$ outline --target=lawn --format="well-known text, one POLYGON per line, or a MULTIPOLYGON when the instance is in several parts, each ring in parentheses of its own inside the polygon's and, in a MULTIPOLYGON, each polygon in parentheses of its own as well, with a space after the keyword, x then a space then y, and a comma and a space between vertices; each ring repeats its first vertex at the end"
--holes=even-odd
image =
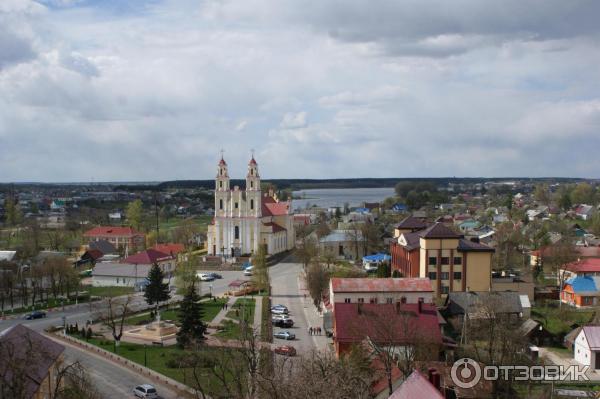
POLYGON ((594 311, 584 310, 576 310, 563 304, 562 308, 555 306, 536 307, 532 308, 531 317, 542 322, 546 329, 550 332, 556 335, 564 335, 571 331, 571 325, 576 324, 581 325, 589 323, 594 315, 594 311))
MULTIPOLYGON (((167 221, 162 220, 159 224, 160 230, 162 232, 177 228, 179 226, 187 219, 176 217, 172 217, 167 221)), ((212 216, 204 215, 194 216, 191 220, 197 225, 200 226, 200 231, 206 231, 208 224, 212 221, 212 216)))
POLYGON ((222 324, 224 328, 215 335, 218 337, 229 339, 238 339, 240 335, 240 326, 239 321, 244 320, 252 327, 254 320, 255 302, 255 298, 239 298, 232 307, 232 310, 227 313, 227 317, 232 320, 225 319, 222 324))
MULTIPOLYGON (((121 356, 141 365, 145 365, 149 368, 159 373, 190 386, 194 385, 191 368, 181 367, 180 361, 188 352, 175 346, 164 347, 148 345, 147 346, 136 344, 121 342, 116 353, 121 356)), ((113 342, 108 340, 103 340, 96 338, 90 338, 88 342, 99 347, 111 352, 115 352, 113 342)), ((212 354, 222 350, 221 348, 211 347, 204 346, 201 350, 206 353, 206 357, 210 357, 212 354)), ((219 385, 217 381, 205 376, 203 384, 211 384, 214 389, 218 389, 219 385)), ((209 373, 208 369, 203 372, 209 373)), ((79 336, 74 337, 81 339, 79 336)))
MULTIPOLYGON (((201 302, 202 308, 202 321, 209 324, 216 316, 222 308, 222 305, 227 301, 224 299, 216 299, 214 302, 211 300, 201 302)), ((134 325, 145 324, 151 321, 149 312, 147 312, 142 314, 126 319, 127 324, 134 325)), ((160 313, 161 315, 161 320, 169 320, 178 321, 178 308, 173 309, 162 309, 160 313)))
POLYGON ((134 293, 134 288, 132 287, 109 286, 105 287, 94 287, 90 286, 85 288, 91 296, 108 297, 112 297, 125 295, 134 293))

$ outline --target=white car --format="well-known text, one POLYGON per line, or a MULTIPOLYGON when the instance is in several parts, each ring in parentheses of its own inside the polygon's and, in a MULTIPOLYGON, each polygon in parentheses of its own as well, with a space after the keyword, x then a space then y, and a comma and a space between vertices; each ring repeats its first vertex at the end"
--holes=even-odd
POLYGON ((211 274, 207 273, 200 273, 197 275, 201 282, 202 281, 213 281, 214 279, 214 278, 211 274))
POLYGON ((147 384, 143 384, 134 388, 133 392, 136 397, 143 398, 157 398, 159 397, 156 390, 153 385, 147 384))
POLYGON ((290 319, 290 316, 286 314, 275 314, 273 315, 272 316, 272 320, 283 320, 290 319))
POLYGON ((284 314, 288 314, 289 312, 287 308, 279 307, 274 307, 270 309, 272 314, 280 315, 284 314))
POLYGON ((246 269, 243 274, 245 275, 243 276, 252 276, 252 270, 250 269, 246 269))

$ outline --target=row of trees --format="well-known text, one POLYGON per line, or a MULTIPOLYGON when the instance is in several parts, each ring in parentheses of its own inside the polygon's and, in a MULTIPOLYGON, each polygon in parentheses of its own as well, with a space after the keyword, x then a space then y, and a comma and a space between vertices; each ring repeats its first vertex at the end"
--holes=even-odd
POLYGON ((32 305, 39 301, 47 301, 51 297, 55 300, 62 298, 68 298, 73 294, 77 294, 79 290, 80 278, 79 274, 63 256, 52 256, 30 266, 19 266, 16 262, 0 261, 0 311, 4 311, 7 302, 13 308, 18 301, 22 307, 32 305))

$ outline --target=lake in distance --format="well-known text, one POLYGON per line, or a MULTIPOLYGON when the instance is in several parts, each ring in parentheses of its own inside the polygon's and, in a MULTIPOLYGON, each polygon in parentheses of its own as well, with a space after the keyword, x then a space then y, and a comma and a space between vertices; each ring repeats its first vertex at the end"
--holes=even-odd
POLYGON ((381 202, 386 198, 394 195, 394 188, 390 187, 388 188, 359 188, 337 189, 311 189, 295 191, 293 193, 294 198, 299 197, 303 199, 293 199, 292 205, 293 209, 303 209, 314 206, 326 208, 335 207, 343 207, 346 202, 351 207, 356 207, 360 206, 365 202, 381 202))

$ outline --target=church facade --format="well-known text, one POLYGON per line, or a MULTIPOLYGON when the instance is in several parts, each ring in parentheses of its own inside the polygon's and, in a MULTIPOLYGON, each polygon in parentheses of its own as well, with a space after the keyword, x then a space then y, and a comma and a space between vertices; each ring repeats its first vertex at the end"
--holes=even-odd
POLYGON ((235 185, 231 190, 227 164, 222 157, 218 165, 215 186, 215 216, 212 224, 208 226, 208 254, 214 256, 237 256, 250 255, 257 252, 260 244, 265 244, 269 255, 275 254, 294 248, 295 238, 291 201, 279 201, 273 193, 262 193, 257 162, 253 156, 248 165, 245 190, 235 185))

